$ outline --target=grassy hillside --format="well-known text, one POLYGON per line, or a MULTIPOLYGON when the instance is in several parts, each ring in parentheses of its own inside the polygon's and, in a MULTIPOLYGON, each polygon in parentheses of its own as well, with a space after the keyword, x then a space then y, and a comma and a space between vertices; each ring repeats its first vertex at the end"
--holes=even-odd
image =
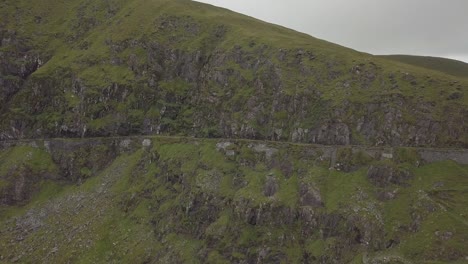
POLYGON ((88 137, 118 135, 162 134, 260 139, 328 144, 350 144, 410 146, 468 146, 468 125, 464 121, 468 111, 467 80, 361 53, 300 33, 219 8, 190 1, 138 0, 61 1, 43 0, 34 4, 27 0, 9 1, 0 2, 1 76, 0 139, 51 137, 88 137))
POLYGON ((448 160, 429 163, 415 146, 444 148, 468 146, 468 81, 452 75, 362 53, 223 9, 186 0, 3 0, 0 6, 0 263, 116 263, 121 262, 146 263, 464 263, 467 257, 467 166, 448 160), (374 148, 348 146, 353 145, 381 146, 374 148), (24 138, 47 139, 17 141, 24 138))
POLYGON ((381 57, 397 61, 416 66, 428 69, 437 71, 454 76, 462 78, 468 78, 468 64, 461 61, 444 58, 423 56, 401 55, 386 55, 381 57))
POLYGON ((16 165, 21 162, 35 174, 52 167, 57 177, 83 163, 90 169, 83 171, 81 184, 47 179, 36 179, 42 188, 22 206, 0 206, 0 260, 4 262, 108 263, 121 262, 146 263, 284 263, 389 263, 465 263, 468 235, 467 208, 468 167, 449 160, 425 165, 414 149, 406 148, 395 149, 393 160, 381 159, 379 151, 363 149, 355 152, 346 147, 338 149, 335 163, 326 158, 328 150, 305 145, 240 141, 195 140, 158 137, 145 140, 111 140, 86 143, 86 140, 40 143, 33 147, 20 146, 3 149, 0 153, 0 179, 8 172, 22 171, 16 165), (96 158, 77 155, 90 145, 103 151, 114 148, 113 153, 101 166, 93 166, 96 158), (42 156, 32 155, 16 164, 9 163, 9 153, 23 153, 44 152, 42 156), (41 167, 29 166, 41 162, 41 167))

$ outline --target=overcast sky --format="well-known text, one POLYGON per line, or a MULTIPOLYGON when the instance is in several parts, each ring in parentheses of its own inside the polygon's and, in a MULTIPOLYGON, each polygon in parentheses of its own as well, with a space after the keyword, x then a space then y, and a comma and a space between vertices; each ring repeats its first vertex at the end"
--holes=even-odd
POLYGON ((313 36, 361 51, 376 54, 408 54, 447 57, 468 62, 468 0, 196 0, 227 8, 262 20, 281 25, 309 34, 313 36))

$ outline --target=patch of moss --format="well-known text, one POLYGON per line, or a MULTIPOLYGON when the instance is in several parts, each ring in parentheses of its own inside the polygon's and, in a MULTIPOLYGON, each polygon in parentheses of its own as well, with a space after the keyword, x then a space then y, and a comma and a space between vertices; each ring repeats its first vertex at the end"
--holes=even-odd
POLYGON ((254 170, 247 168, 243 167, 241 169, 244 178, 246 182, 246 186, 236 191, 235 195, 235 199, 247 199, 255 205, 259 205, 268 201, 268 197, 264 196, 263 191, 265 181, 267 174, 267 170, 260 169, 254 170))
POLYGON ((324 240, 318 239, 309 239, 306 245, 306 252, 315 257, 318 258, 324 255, 325 253, 326 245, 324 240))
POLYGON ((207 235, 216 238, 222 238, 227 231, 228 227, 229 229, 230 219, 233 217, 230 211, 225 211, 220 214, 218 219, 216 221, 209 225, 205 232, 207 235))
POLYGON ((6 175, 11 168, 16 168, 21 166, 25 166, 32 170, 33 173, 49 173, 53 174, 58 172, 58 169, 51 157, 46 151, 36 147, 26 146, 18 146, 10 149, 1 157, 0 164, 0 176, 6 175))
POLYGON ((207 263, 214 264, 227 264, 231 263, 231 262, 224 258, 218 251, 214 250, 215 251, 211 251, 208 255, 207 263))
POLYGON ((350 173, 346 173, 334 170, 331 171, 322 190, 324 197, 325 206, 327 211, 332 212, 344 207, 353 202, 352 198, 354 194, 358 193, 360 189, 367 190, 373 189, 372 188, 367 180, 366 174, 367 170, 364 168, 357 171, 350 173))
POLYGON ((403 148, 399 147, 401 148, 396 148, 394 151, 394 159, 396 162, 403 163, 408 163, 412 165, 417 165, 420 161, 421 159, 416 149, 412 148, 403 148))
POLYGON ((284 179, 280 181, 280 185, 279 190, 276 196, 278 198, 279 202, 285 206, 292 208, 296 208, 298 206, 299 198, 299 181, 297 175, 294 175, 288 179, 284 179))

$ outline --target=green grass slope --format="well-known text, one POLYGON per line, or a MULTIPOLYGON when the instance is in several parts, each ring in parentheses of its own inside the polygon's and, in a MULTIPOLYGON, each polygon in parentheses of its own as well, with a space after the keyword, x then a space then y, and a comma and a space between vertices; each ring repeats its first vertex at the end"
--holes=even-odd
POLYGON ((463 263, 467 256, 467 167, 448 160, 426 165, 413 148, 395 148, 395 160, 380 160, 381 153, 375 150, 356 151, 347 147, 337 150, 335 163, 326 158, 333 149, 285 142, 406 146, 467 147, 468 82, 454 76, 361 53, 281 27, 215 7, 186 0, 38 0, 0 1, 0 139, 63 137, 34 144, 26 141, 0 150, 0 262, 107 263, 125 262, 150 263, 463 263), (150 137, 142 143, 112 136, 155 134, 241 139, 228 141, 175 137, 150 137))
POLYGON ((160 134, 261 139, 329 144, 404 145, 418 146, 466 146, 468 142, 465 118, 468 107, 468 81, 450 75, 396 62, 362 53, 223 9, 191 1, 139 0, 58 1, 44 0, 38 2, 6 0, 0 3, 0 52, 3 58, 0 64, 1 93, 0 122, 0 139, 51 137, 88 137, 118 135, 160 134))
POLYGON ((441 72, 447 74, 462 78, 468 78, 468 63, 456 60, 444 58, 425 56, 403 55, 383 55, 378 57, 380 57, 401 62, 404 63, 424 68, 441 72))
MULTIPOLYGON (((337 163, 343 164, 331 170, 329 160, 323 159, 324 151, 310 146, 280 143, 269 143, 242 141, 193 140, 170 138, 152 138, 143 146, 130 146, 128 141, 122 140, 115 156, 101 169, 79 184, 44 182, 41 190, 25 206, 2 206, 0 222, 0 258, 1 262, 108 263, 123 262, 144 263, 390 263, 464 263, 466 259, 468 233, 467 208, 468 167, 451 161, 421 164, 418 155, 410 149, 398 149, 397 160, 378 160, 363 151, 353 153, 346 147, 337 152, 337 163), (395 170, 391 177, 370 175, 372 166, 395 170), (400 172, 405 172, 408 177, 399 178, 400 172)), ((8 166, 7 159, 0 158, 0 166, 8 166)), ((110 141, 99 147, 115 145, 110 141)), ((31 162, 42 159, 33 155, 31 162)), ((5 150, 16 152, 18 147, 5 150)), ((35 151, 44 151, 39 145, 35 151)))

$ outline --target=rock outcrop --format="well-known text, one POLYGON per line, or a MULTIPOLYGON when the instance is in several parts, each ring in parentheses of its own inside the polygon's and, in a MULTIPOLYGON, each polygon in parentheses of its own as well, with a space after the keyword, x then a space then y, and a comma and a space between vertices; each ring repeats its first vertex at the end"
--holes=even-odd
MULTIPOLYGON (((3 59, 0 64, 1 103, 0 116, 0 140, 24 138, 57 137, 98 137, 116 135, 182 134, 187 136, 258 139, 338 145, 357 144, 403 146, 466 146, 468 130, 466 119, 468 114, 464 95, 468 85, 464 80, 453 81, 453 77, 432 73, 428 76, 406 70, 404 65, 396 69, 384 59, 361 54, 283 29, 253 21, 247 18, 237 18, 262 27, 261 34, 252 27, 242 27, 241 23, 219 22, 213 23, 183 7, 186 3, 171 3, 172 7, 183 12, 155 12, 154 16, 144 17, 139 7, 123 21, 116 17, 127 8, 125 4, 113 3, 111 9, 107 0, 87 4, 76 4, 81 8, 73 9, 57 4, 56 8, 68 11, 57 13, 55 18, 39 13, 40 21, 18 21, 8 10, 17 4, 7 3, 1 10, 5 21, 0 26, 1 54, 3 59), (132 18, 138 16, 152 27, 146 29, 134 28, 135 35, 120 32, 120 28, 133 28, 132 18), (57 19, 63 19, 64 34, 47 33, 57 19), (31 32, 12 31, 21 23, 29 24, 31 32), (54 39, 55 51, 48 49, 47 42, 54 39), (277 34, 288 41, 273 41, 277 34), (110 32, 117 31, 118 35, 103 32, 103 26, 110 32), (89 15, 98 9, 101 15, 89 15), (45 30, 40 36, 33 32, 45 30)), ((166 4, 161 0, 150 4, 145 8, 158 10, 166 4)), ((212 9, 214 13, 231 16, 227 11, 212 9)))
MULTIPOLYGON (((430 149, 396 148, 393 152, 395 158, 390 158, 385 147, 362 148, 336 147, 277 142, 259 142, 244 140, 213 140, 157 136, 117 138, 65 140, 32 140, 0 142, 0 209, 16 215, 2 214, 0 218, 0 260, 8 262, 52 261, 65 263, 76 259, 93 262, 133 259, 166 263, 183 262, 188 258, 201 262, 227 262, 255 263, 259 260, 269 262, 347 263, 353 260, 377 261, 391 249, 392 253, 415 262, 421 260, 454 261, 464 259, 464 234, 458 230, 465 225, 454 216, 465 213, 463 191, 457 183, 465 180, 464 167, 452 161, 438 160, 435 164, 423 159, 430 149), (428 247, 420 247, 419 235, 431 242, 428 247), (450 227, 436 218, 450 219, 450 227), (93 250, 102 247, 105 255, 93 250), (411 171, 426 178, 413 177, 411 171)), ((468 157, 468 151, 455 150, 455 158, 468 157)))

